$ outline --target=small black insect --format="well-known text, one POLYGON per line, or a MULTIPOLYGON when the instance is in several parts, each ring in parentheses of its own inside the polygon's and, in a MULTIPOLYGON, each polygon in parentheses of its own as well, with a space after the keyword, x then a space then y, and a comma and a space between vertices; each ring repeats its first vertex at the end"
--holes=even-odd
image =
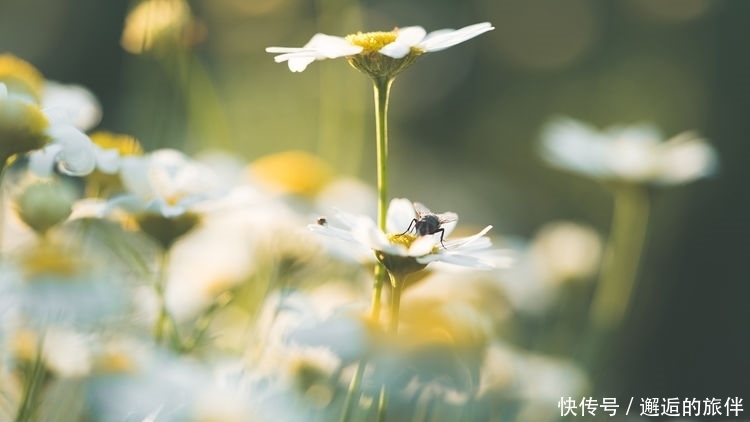
POLYGON ((327 218, 323 216, 322 216, 317 219, 317 224, 321 226, 326 226, 327 224, 327 218))
POLYGON ((401 235, 408 233, 413 227, 418 236, 422 236, 440 233, 440 239, 441 245, 445 248, 443 241, 445 231, 441 224, 458 221, 458 215, 452 212, 448 212, 437 214, 434 213, 421 203, 415 202, 414 207, 418 218, 413 219, 406 231, 401 235))

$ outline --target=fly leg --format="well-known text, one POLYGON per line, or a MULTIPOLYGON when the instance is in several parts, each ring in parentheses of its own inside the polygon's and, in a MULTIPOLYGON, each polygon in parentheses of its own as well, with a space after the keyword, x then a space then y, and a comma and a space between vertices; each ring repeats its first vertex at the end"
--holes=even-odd
POLYGON ((405 232, 401 233, 400 236, 402 236, 409 232, 411 230, 412 226, 416 227, 417 222, 418 223, 417 219, 412 219, 412 220, 409 225, 405 232))

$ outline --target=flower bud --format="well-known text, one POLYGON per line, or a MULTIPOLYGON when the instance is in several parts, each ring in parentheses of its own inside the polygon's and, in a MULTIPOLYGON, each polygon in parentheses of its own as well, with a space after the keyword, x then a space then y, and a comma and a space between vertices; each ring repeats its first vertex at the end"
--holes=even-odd
POLYGON ((72 206, 77 196, 75 190, 69 183, 58 180, 36 182, 28 186, 21 192, 16 201, 16 210, 22 221, 40 235, 44 235, 50 228, 67 219, 72 211, 72 206))
POLYGON ((165 249, 169 249, 175 241, 193 229, 200 222, 200 215, 190 212, 186 212, 174 217, 166 217, 160 214, 152 213, 144 213, 136 216, 136 220, 142 231, 153 238, 165 249))

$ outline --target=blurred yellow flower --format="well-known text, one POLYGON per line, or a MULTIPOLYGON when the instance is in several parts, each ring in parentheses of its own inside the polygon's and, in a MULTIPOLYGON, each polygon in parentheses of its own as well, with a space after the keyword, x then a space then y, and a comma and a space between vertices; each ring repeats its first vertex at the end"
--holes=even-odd
POLYGON ((194 19, 188 4, 182 0, 148 0, 139 4, 130 12, 126 18, 124 29, 121 38, 121 46, 127 51, 134 54, 141 54, 145 52, 157 51, 168 46, 190 46, 202 38, 202 28, 194 19))
POLYGON ((0 54, 0 83, 4 83, 10 91, 18 95, 23 96, 25 100, 37 103, 40 101, 44 82, 44 77, 33 65, 11 54, 0 54))
POLYGON ((251 163, 248 168, 249 174, 252 178, 272 189, 285 193, 313 196, 323 189, 333 177, 333 171, 330 166, 318 157, 304 151, 294 150, 272 154, 258 159, 251 163))

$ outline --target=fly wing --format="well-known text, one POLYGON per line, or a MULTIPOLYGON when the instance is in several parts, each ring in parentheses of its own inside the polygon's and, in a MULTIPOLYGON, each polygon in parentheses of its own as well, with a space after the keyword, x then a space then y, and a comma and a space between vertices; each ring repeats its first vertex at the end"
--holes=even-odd
POLYGON ((433 214, 432 211, 423 204, 418 202, 414 202, 413 205, 419 219, 423 216, 433 214))
POLYGON ((438 219, 440 224, 443 224, 457 221, 459 216, 455 213, 451 212, 444 212, 446 213, 437 214, 438 219))

